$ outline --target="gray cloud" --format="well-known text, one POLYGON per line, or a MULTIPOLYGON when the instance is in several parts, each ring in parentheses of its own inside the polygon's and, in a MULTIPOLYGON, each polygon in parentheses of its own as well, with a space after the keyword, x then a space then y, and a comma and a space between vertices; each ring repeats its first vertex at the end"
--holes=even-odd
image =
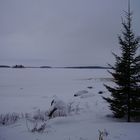
MULTIPOLYGON (((117 34, 120 33, 121 27, 121 16, 125 15, 122 11, 127 9, 127 0, 84 0, 0 0, 0 22, 1 20, 0 29, 0 64, 4 60, 11 60, 14 62, 24 60, 35 60, 35 62, 42 62, 42 64, 57 65, 104 65, 113 61, 113 56, 111 55, 111 51, 118 52, 118 45, 117 34)), ((132 4, 132 8, 134 12, 134 27, 136 34, 140 34, 140 29, 139 27, 140 23, 139 14, 140 10, 139 9, 140 1, 136 0, 133 0, 132 4)))

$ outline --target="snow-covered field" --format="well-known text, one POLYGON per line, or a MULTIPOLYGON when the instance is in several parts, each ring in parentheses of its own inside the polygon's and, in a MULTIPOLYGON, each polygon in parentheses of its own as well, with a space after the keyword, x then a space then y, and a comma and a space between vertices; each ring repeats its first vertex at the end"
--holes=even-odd
POLYGON ((107 70, 101 69, 31 69, 27 68, 23 69, 6 69, 2 68, 0 71, 0 114, 12 113, 15 112, 19 114, 27 114, 34 115, 38 110, 42 111, 46 111, 50 109, 52 100, 56 98, 63 102, 67 106, 71 104, 74 109, 72 112, 67 113, 67 116, 63 117, 58 117, 50 119, 45 122, 47 125, 45 131, 41 133, 37 132, 29 132, 28 128, 33 126, 28 121, 28 126, 27 128, 27 121, 24 117, 20 119, 15 123, 8 125, 0 125, 0 140, 66 140, 99 140, 99 130, 104 132, 104 140, 140 140, 140 123, 128 123, 118 120, 111 118, 111 112, 108 107, 108 105, 102 98, 102 96, 108 96, 109 94, 102 84, 112 84, 110 75, 108 74, 107 70), (98 94, 102 90, 103 94, 98 94))

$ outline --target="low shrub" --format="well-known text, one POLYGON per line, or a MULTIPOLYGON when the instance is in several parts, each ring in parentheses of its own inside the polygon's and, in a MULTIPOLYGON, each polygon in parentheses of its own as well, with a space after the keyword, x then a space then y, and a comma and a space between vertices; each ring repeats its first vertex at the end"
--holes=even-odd
POLYGON ((16 122, 20 119, 20 115, 16 113, 9 113, 5 114, 1 114, 0 117, 0 125, 7 125, 12 124, 16 122))

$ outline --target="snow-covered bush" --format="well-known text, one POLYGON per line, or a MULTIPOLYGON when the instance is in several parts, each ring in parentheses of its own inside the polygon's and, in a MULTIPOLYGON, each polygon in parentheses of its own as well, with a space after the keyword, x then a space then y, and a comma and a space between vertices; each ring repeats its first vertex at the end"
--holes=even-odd
POLYGON ((37 132, 41 133, 45 131, 47 127, 47 121, 43 121, 43 122, 39 120, 30 119, 26 119, 26 124, 27 130, 30 132, 34 132, 32 133, 37 132))
POLYGON ((44 132, 44 131, 46 127, 46 123, 45 123, 40 126, 38 127, 36 124, 35 127, 30 131, 33 132, 44 132))
POLYGON ((109 134, 106 129, 102 130, 104 131, 98 130, 99 134, 99 140, 105 140, 103 139, 109 135, 109 134))
POLYGON ((70 101, 67 105, 67 111, 68 115, 78 114, 80 112, 81 108, 80 107, 80 103, 78 101, 78 103, 73 101, 71 103, 70 101))
POLYGON ((79 113, 79 112, 81 109, 79 105, 79 103, 72 101, 68 103, 65 103, 64 101, 57 98, 56 98, 52 100, 51 105, 49 109, 50 110, 44 111, 40 110, 40 109, 36 111, 33 115, 29 114, 26 113, 25 116, 26 119, 31 120, 46 121, 49 119, 51 119, 57 117, 61 117, 65 116, 79 113))
POLYGON ((0 117, 0 125, 7 125, 12 124, 19 120, 20 118, 19 114, 15 113, 9 113, 5 114, 1 114, 0 117))
POLYGON ((47 111, 41 111, 40 109, 38 110, 37 110, 33 116, 34 121, 35 120, 39 120, 44 121, 48 120, 48 116, 49 112, 47 111))
POLYGON ((67 116, 68 113, 67 104, 63 101, 57 98, 56 98, 52 100, 50 109, 49 110, 49 115, 48 113, 49 118, 51 118, 61 116, 67 116))
POLYGON ((41 133, 45 131, 47 125, 45 124, 47 123, 42 123, 39 125, 37 121, 32 124, 34 125, 30 126, 29 125, 26 120, 26 126, 29 132, 34 132, 32 133, 37 132, 41 133))
POLYGON ((66 116, 74 114, 78 114, 81 109, 80 107, 80 103, 78 101, 78 103, 73 101, 66 103, 64 101, 57 98, 56 98, 52 100, 51 104, 51 108, 49 110, 49 115, 48 113, 49 118, 64 116, 66 116))

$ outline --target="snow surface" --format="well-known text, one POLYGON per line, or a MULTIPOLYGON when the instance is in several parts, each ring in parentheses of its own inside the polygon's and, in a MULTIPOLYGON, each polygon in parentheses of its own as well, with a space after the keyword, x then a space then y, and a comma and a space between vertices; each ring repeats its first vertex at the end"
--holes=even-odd
POLYGON ((30 113, 32 115, 39 110, 44 111, 50 110, 52 108, 51 104, 52 100, 57 98, 59 102, 55 102, 52 106, 63 106, 66 110, 66 107, 71 107, 75 109, 71 112, 67 112, 67 116, 63 117, 57 117, 46 121, 47 127, 43 133, 37 133, 39 132, 32 133, 28 131, 26 122, 26 118, 21 119, 15 123, 10 125, 4 126, 0 125, 0 140, 62 140, 99 140, 99 130, 107 132, 107 136, 104 136, 104 140, 140 140, 140 123, 127 123, 122 120, 119 120, 111 118, 111 112, 108 107, 108 105, 102 98, 102 96, 107 96, 109 95, 103 84, 112 84, 110 75, 108 74, 107 70, 99 69, 27 69, 6 69, 4 68, 0 70, 0 114, 10 113, 14 112, 22 114, 26 113, 30 113), (103 94, 98 94, 99 91, 103 91, 103 94), (77 97, 73 96, 78 93, 77 97))

